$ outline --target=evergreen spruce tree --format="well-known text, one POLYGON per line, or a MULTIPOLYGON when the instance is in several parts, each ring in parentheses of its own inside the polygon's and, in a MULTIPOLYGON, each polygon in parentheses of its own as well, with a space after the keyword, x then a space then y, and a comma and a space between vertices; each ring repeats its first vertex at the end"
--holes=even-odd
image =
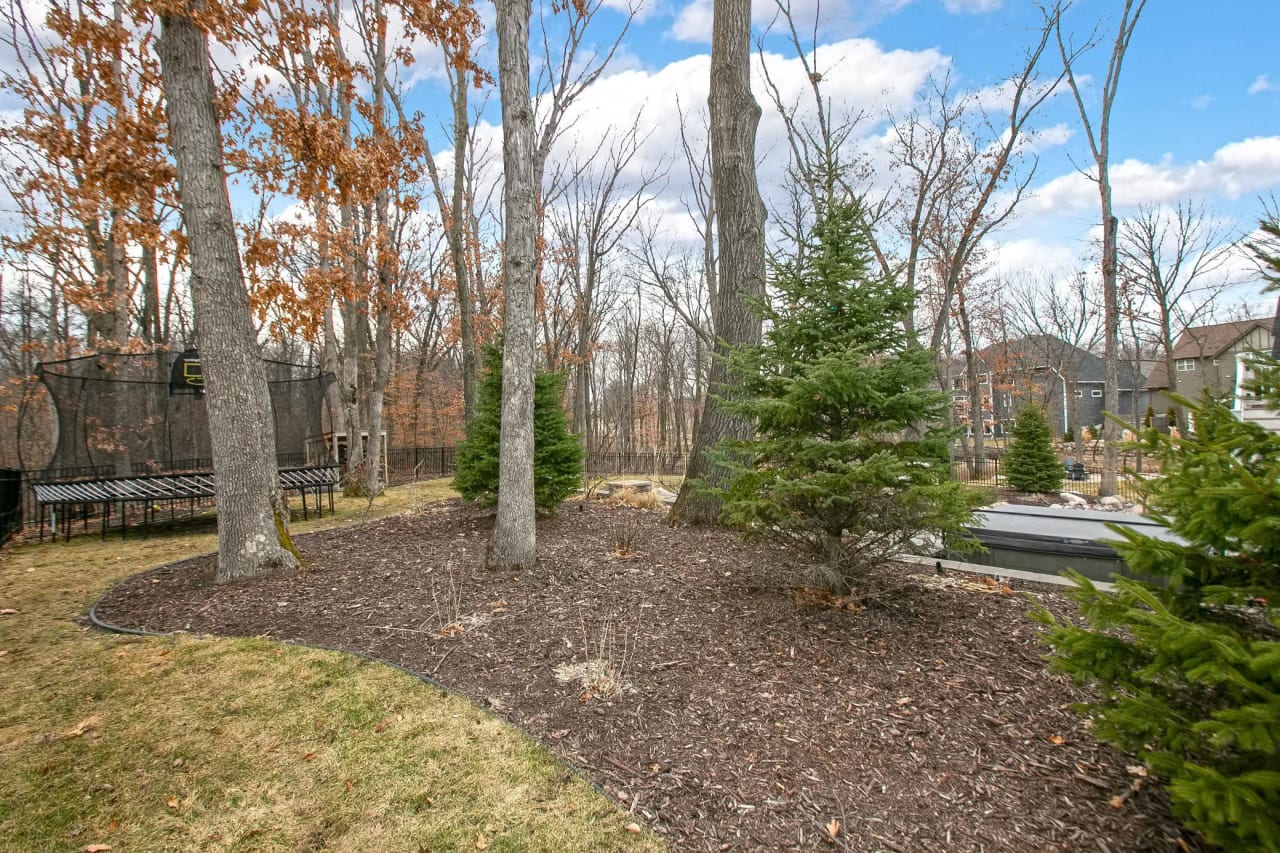
POLYGON ((810 232, 797 235, 794 256, 773 262, 774 305, 757 305, 768 329, 761 345, 735 350, 731 364, 742 385, 742 397, 730 405, 759 423, 756 440, 728 443, 723 453, 735 470, 736 480, 724 493, 724 521, 741 527, 748 536, 775 538, 796 544, 823 559, 822 582, 835 592, 848 593, 859 570, 899 553, 909 540, 927 530, 946 537, 957 535, 982 496, 950 478, 948 449, 954 433, 942 426, 948 398, 930 387, 934 369, 928 351, 909 345, 901 320, 911 308, 912 294, 904 287, 873 272, 857 204, 841 203, 820 212, 810 232))
MULTIPOLYGON (((584 451, 579 437, 570 432, 561 402, 564 374, 539 371, 535 377, 534 400, 534 469, 535 505, 542 511, 553 511, 580 485, 584 451)), ((502 355, 500 347, 486 347, 484 365, 478 392, 476 415, 468 426, 466 439, 458 447, 454 487, 465 500, 485 506, 496 504, 499 479, 499 442, 501 411, 502 355)))
MULTIPOLYGON (((1135 572, 1162 580, 1157 584, 1117 577, 1115 592, 1104 592, 1076 573, 1073 593, 1090 627, 1057 621, 1045 610, 1036 614, 1048 627, 1053 663, 1081 683, 1096 684, 1099 698, 1081 708, 1091 717, 1097 737, 1137 754, 1165 781, 1176 814, 1213 844, 1236 851, 1280 850, 1280 606, 1280 436, 1235 418, 1225 405, 1176 400, 1195 414, 1196 432, 1180 439, 1146 429, 1142 444, 1162 461, 1162 475, 1142 485, 1148 514, 1180 537, 1179 544, 1120 529, 1117 549, 1135 572)), ((1258 391, 1280 410, 1280 363, 1258 368, 1258 391)))
POLYGON ((1037 492, 1057 491, 1062 485, 1064 470, 1053 449, 1049 427, 1043 411, 1037 405, 1027 405, 1019 413, 1010 435, 1009 448, 1004 460, 1004 469, 1008 485, 1018 491, 1037 492))

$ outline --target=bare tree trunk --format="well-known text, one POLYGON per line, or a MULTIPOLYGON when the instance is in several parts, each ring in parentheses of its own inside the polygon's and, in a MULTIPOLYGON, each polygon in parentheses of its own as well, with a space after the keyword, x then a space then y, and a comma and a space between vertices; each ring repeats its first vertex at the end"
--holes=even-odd
POLYGON ((726 487, 732 472, 711 459, 710 452, 725 438, 750 438, 754 428, 750 421, 726 411, 716 398, 732 396, 734 380, 728 373, 727 356, 732 347, 759 343, 761 324, 748 308, 748 299, 765 297, 764 207, 759 195, 754 161, 756 133, 761 111, 750 89, 750 4, 749 0, 715 0, 713 15, 712 55, 709 97, 713 185, 718 233, 718 285, 713 320, 716 342, 710 371, 708 395, 698 427, 685 480, 670 516, 673 523, 712 523, 719 518, 721 502, 698 487, 726 487))
MULTIPOLYGON (((1106 413, 1119 414, 1119 314, 1117 293, 1116 252, 1117 219, 1112 213, 1110 184, 1107 178, 1099 181, 1104 224, 1102 270, 1104 307, 1103 330, 1104 354, 1104 409, 1106 413)), ((1102 430, 1104 450, 1099 490, 1099 496, 1111 496, 1116 494, 1118 487, 1120 430, 1118 425, 1104 415, 1102 430)), ((1099 174, 1106 175, 1104 167, 1099 174)))
MULTIPOLYGON (((1119 312, 1117 286, 1117 222, 1112 209, 1112 195, 1109 172, 1110 117, 1118 86, 1123 60, 1146 0, 1125 0, 1107 71, 1101 90, 1101 104, 1096 123, 1091 119, 1072 66, 1080 51, 1069 50, 1061 30, 1061 14, 1064 4, 1053 7, 1052 20, 1068 82, 1075 100, 1097 169, 1095 179, 1098 185, 1103 229, 1103 241, 1101 269, 1104 307, 1103 330, 1104 356, 1104 408, 1108 413, 1119 414, 1119 312)), ((1119 469, 1118 443, 1120 438, 1119 426, 1108 418, 1103 423, 1104 452, 1099 495, 1104 496, 1116 495, 1119 469)))
POLYGON ((536 559, 536 519, 533 472, 533 411, 536 249, 536 223, 534 167, 534 119, 530 93, 529 50, 530 0, 496 0, 505 183, 504 319, 503 328, 503 379, 497 515, 486 561, 490 569, 520 569, 532 567, 536 559))
POLYGON ((220 128, 214 107, 215 93, 204 33, 185 15, 161 15, 161 36, 155 47, 161 63, 170 145, 175 159, 183 214, 191 251, 192 293, 200 334, 217 490, 219 559, 215 580, 224 582, 297 566, 288 531, 288 512, 278 482, 275 455, 275 434, 266 375, 257 344, 239 257, 225 175, 220 128))

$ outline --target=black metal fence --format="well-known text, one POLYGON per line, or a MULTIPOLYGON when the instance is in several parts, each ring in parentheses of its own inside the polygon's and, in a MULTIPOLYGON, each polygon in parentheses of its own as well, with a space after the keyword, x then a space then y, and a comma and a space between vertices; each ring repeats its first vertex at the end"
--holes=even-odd
POLYGON ((23 480, 21 471, 13 469, 0 469, 0 544, 7 542, 10 537, 23 526, 22 506, 23 480))
POLYGON ((391 448, 387 449, 387 476, 389 485, 397 485, 418 480, 436 478, 452 475, 456 468, 456 448, 452 446, 429 447, 391 448))
MULTIPOLYGON (((952 474, 955 479, 975 485, 996 488, 1007 488, 1007 479, 1003 470, 1004 462, 1001 457, 985 458, 968 456, 952 459, 952 474)), ((1095 496, 1099 493, 1101 477, 1100 469, 1080 463, 1075 463, 1070 470, 1064 464, 1061 490, 1095 496)), ((1127 476, 1121 476, 1117 483, 1117 493, 1124 500, 1137 501, 1140 495, 1136 483, 1127 476)))
MULTIPOLYGON (((85 468, 20 472, 0 470, 0 542, 13 531, 7 525, 21 526, 22 522, 34 523, 39 520, 34 500, 22 501, 22 495, 31 495, 30 484, 34 481, 107 477, 116 474, 111 467, 85 468)), ((399 485, 415 481, 452 476, 456 469, 456 448, 451 446, 387 448, 388 485, 399 485)), ((584 467, 588 476, 605 476, 621 474, 683 476, 688 459, 684 453, 645 452, 603 452, 588 455, 584 467)), ((1007 486, 1001 458, 956 457, 951 465, 954 478, 973 484, 995 488, 1007 486)), ((1086 465, 1076 480, 1064 467, 1062 489, 1089 495, 1097 495, 1100 477, 1097 467, 1086 465)), ((161 467, 163 471, 211 468, 211 459, 188 459, 171 462, 161 467)), ((1136 483, 1123 476, 1117 485, 1120 496, 1128 500, 1137 500, 1136 483)), ((296 467, 306 462, 300 454, 281 454, 277 460, 282 467, 296 467)), ((154 469, 137 473, 158 473, 154 469)))

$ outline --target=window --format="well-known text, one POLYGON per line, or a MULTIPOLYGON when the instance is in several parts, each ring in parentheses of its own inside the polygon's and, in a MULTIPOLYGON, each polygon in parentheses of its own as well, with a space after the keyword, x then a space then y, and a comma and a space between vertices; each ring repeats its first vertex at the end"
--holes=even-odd
POLYGON ((1091 397, 1095 398, 1099 398, 1103 397, 1103 389, 1091 389, 1091 397))
POLYGON ((1184 358, 1175 360, 1175 369, 1179 372, 1193 372, 1195 369, 1195 359, 1184 358))
POLYGON ((1074 391, 1074 396, 1077 398, 1082 398, 1083 396, 1083 390, 1079 389, 1078 389, 1074 391))

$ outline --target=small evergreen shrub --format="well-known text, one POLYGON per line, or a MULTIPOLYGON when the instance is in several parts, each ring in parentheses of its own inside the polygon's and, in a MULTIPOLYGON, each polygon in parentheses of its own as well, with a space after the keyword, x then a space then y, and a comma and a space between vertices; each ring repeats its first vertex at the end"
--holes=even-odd
POLYGON ((777 296, 772 305, 757 305, 769 328, 760 346, 739 348, 732 356, 732 368, 742 383, 741 396, 725 405, 757 421, 757 439, 723 446, 722 455, 737 477, 724 494, 724 521, 740 527, 746 536, 769 538, 796 545, 823 561, 817 581, 840 594, 848 593, 858 572, 899 552, 924 530, 957 543, 982 495, 949 477, 949 445, 955 433, 944 426, 947 397, 930 386, 934 367, 929 352, 909 344, 901 320, 910 310, 913 295, 904 286, 875 272, 856 203, 839 203, 819 212, 810 231, 796 235, 793 255, 774 261, 771 285, 777 296))
MULTIPOLYGON (((534 473, 535 505, 542 511, 553 511, 580 486, 584 451, 579 437, 570 432, 561 401, 565 375, 539 371, 535 376, 534 399, 534 473)), ((475 418, 468 426, 466 439, 458 446, 454 486, 465 500, 485 506, 496 505, 499 480, 499 454, 502 384, 502 357, 499 347, 491 346, 486 348, 475 418)))
POLYGON ((1012 489, 1029 492, 1042 492, 1057 491, 1061 486, 1064 470, 1053 449, 1048 423, 1042 410, 1034 405, 1028 405, 1019 413, 1010 436, 1009 448, 1004 460, 1004 468, 1007 482, 1012 489))
MULTIPOLYGON (((1164 580, 1161 586, 1116 576, 1114 592, 1104 592, 1078 573, 1070 572, 1086 626, 1058 621, 1044 609, 1035 615, 1047 626, 1053 664, 1080 683, 1096 686, 1098 699, 1082 706, 1099 738, 1140 756, 1166 785, 1175 814, 1212 843, 1232 852, 1280 849, 1280 436, 1236 419, 1225 405, 1177 399, 1195 418, 1196 432, 1177 438, 1148 428, 1141 443, 1162 462, 1163 475, 1141 484, 1149 517, 1168 527, 1182 541, 1172 542, 1113 527, 1120 538, 1114 546, 1134 572, 1164 580)), ((1258 393, 1269 386, 1270 407, 1280 408, 1280 364, 1273 362, 1258 373, 1258 393)))

